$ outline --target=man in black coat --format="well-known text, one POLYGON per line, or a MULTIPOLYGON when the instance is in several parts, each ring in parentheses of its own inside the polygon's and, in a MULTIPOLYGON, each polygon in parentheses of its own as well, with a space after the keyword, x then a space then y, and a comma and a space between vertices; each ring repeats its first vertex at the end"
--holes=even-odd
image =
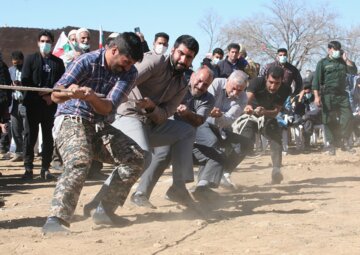
MULTIPOLYGON (((22 178, 25 179, 33 179, 33 173, 34 147, 38 138, 39 124, 41 125, 43 139, 42 148, 41 179, 51 179, 54 177, 50 174, 49 169, 53 151, 53 144, 52 129, 54 121, 54 115, 58 106, 51 101, 51 93, 35 92, 25 92, 23 105, 26 107, 26 120, 27 124, 25 128, 24 143, 24 159, 25 173, 22 178)), ((53 88, 54 84, 58 81, 64 72, 65 68, 62 60, 51 54, 51 50, 54 39, 53 34, 47 30, 41 30, 38 36, 38 43, 39 51, 26 57, 22 71, 21 81, 24 86, 37 87, 53 88)))

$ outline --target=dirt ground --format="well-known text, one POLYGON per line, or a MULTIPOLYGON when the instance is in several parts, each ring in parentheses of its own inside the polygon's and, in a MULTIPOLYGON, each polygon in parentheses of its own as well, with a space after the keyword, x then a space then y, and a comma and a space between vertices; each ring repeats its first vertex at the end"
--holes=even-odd
MULTIPOLYGON (((10 163, 4 160, 0 161, 0 171, 3 175, 0 179, 0 195, 4 197, 5 206, 0 209, 0 254, 63 254, 102 254, 267 254, 360 254, 360 147, 356 155, 351 155, 338 150, 336 156, 328 156, 316 151, 310 154, 288 155, 283 158, 284 183, 277 185, 269 185, 271 171, 269 155, 246 159, 239 167, 232 177, 238 188, 232 191, 219 188, 212 197, 211 202, 199 204, 201 211, 190 210, 164 199, 164 194, 171 181, 170 171, 161 178, 152 195, 151 201, 158 209, 148 209, 135 207, 128 199, 123 208, 117 209, 117 214, 129 221, 119 226, 96 226, 90 218, 84 219, 82 215, 83 205, 90 201, 101 185, 102 181, 88 181, 82 192, 71 227, 71 233, 66 235, 42 235, 41 229, 48 213, 50 201, 55 183, 43 182, 39 178, 27 183, 18 179, 23 172, 22 163, 10 163)), ((109 173, 111 168, 107 167, 104 172, 109 173)), ((36 174, 39 168, 37 164, 36 174)))

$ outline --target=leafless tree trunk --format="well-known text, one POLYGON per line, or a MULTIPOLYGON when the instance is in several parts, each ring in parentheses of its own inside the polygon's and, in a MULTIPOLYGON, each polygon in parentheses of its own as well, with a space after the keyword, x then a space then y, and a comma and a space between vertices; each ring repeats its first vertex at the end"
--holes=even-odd
POLYGON ((221 17, 215 13, 212 9, 208 9, 210 10, 207 10, 204 16, 198 23, 198 24, 202 30, 206 33, 209 38, 209 45, 208 52, 212 51, 214 47, 220 47, 216 44, 219 44, 220 40, 219 39, 219 35, 221 23, 221 17))

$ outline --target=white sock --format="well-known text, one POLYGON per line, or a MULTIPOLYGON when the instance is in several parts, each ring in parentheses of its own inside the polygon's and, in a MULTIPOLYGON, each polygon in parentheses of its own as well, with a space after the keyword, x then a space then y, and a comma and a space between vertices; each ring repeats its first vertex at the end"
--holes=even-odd
POLYGON ((209 185, 209 181, 205 180, 200 180, 197 185, 198 187, 201 186, 208 186, 209 185))

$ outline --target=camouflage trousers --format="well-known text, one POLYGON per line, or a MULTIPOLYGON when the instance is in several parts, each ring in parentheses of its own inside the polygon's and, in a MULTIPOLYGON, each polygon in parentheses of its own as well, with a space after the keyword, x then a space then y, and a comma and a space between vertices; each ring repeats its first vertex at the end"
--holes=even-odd
POLYGON ((144 154, 142 149, 130 138, 115 128, 108 124, 106 124, 97 131, 95 125, 84 119, 72 117, 66 117, 62 123, 57 136, 55 140, 55 144, 63 161, 64 171, 62 175, 58 179, 51 204, 51 216, 55 216, 69 223, 73 215, 92 160, 96 160, 106 163, 114 164, 115 168, 111 175, 102 188, 106 187, 106 193, 102 197, 102 202, 114 212, 119 205, 123 205, 133 185, 139 177, 143 169, 144 161, 144 154))

